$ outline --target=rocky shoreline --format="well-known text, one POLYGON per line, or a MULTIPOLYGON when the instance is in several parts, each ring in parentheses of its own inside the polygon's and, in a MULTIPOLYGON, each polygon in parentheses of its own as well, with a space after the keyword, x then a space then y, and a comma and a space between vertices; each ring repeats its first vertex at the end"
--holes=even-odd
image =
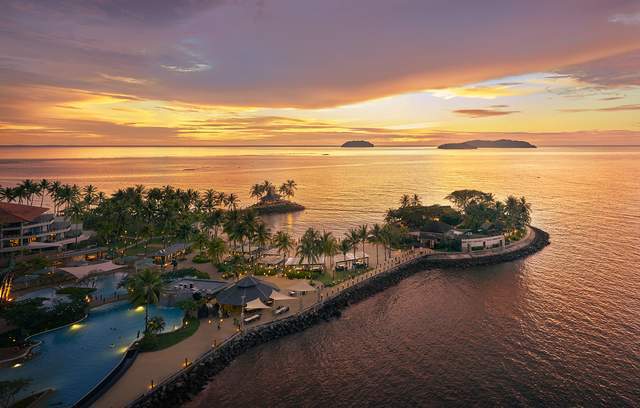
POLYGON ((211 378, 220 372, 237 357, 250 348, 306 329, 320 322, 341 316, 341 311, 352 304, 359 302, 396 284, 405 278, 423 270, 441 268, 466 268, 496 264, 526 257, 539 251, 549 244, 549 234, 531 226, 535 236, 529 245, 511 252, 464 259, 438 259, 420 258, 356 284, 315 308, 282 320, 275 321, 271 324, 255 328, 244 335, 235 337, 205 356, 171 381, 161 386, 130 404, 131 407, 175 407, 189 401, 205 387, 211 378))
POLYGON ((254 209, 258 215, 281 214, 301 211, 306 210, 304 206, 300 204, 285 200, 281 200, 279 201, 267 204, 260 204, 254 205, 248 208, 254 209))

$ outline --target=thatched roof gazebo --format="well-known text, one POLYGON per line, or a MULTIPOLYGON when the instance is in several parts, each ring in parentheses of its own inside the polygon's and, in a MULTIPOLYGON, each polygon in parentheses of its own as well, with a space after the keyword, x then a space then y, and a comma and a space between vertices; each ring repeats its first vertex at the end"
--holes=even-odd
POLYGON ((279 290, 278 287, 270 283, 260 280, 253 276, 248 276, 241 279, 231 286, 225 289, 216 295, 216 298, 219 304, 223 305, 238 306, 244 306, 248 303, 256 299, 260 299, 260 301, 265 302, 269 301, 273 292, 279 290))

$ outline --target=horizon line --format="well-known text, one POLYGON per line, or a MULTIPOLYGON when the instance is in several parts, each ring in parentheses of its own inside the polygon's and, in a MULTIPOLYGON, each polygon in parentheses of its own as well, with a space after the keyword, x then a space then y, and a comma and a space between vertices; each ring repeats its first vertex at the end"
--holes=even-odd
MULTIPOLYGON (((120 148, 124 147, 139 148, 169 147, 180 148, 204 148, 225 147, 238 148, 275 147, 318 148, 342 148, 342 145, 330 145, 326 144, 310 145, 284 144, 249 144, 245 145, 235 144, 192 145, 176 145, 166 144, 154 145, 132 144, 115 145, 97 144, 92 145, 62 144, 0 144, 0 148, 18 148, 23 147, 34 148, 45 148, 43 147, 56 148, 64 147, 71 148, 89 147, 108 148, 120 148)), ((540 144, 536 147, 640 147, 640 144, 540 144)), ((429 145, 423 144, 379 144, 372 147, 438 147, 439 145, 433 144, 429 145)), ((346 148, 353 150, 357 150, 360 148, 346 148)), ((370 147, 366 147, 362 149, 370 149, 370 147)))

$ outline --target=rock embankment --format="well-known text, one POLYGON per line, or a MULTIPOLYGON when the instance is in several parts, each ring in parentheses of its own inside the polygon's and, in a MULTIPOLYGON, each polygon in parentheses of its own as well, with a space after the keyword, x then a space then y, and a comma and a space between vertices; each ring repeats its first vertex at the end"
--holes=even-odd
POLYGON ((528 245, 510 252, 499 254, 494 254, 464 259, 431 259, 427 257, 419 258, 368 279, 362 281, 344 290, 315 308, 282 320, 275 321, 267 325, 252 330, 241 336, 237 336, 208 354, 198 362, 166 384, 162 385, 133 403, 132 407, 175 407, 189 401, 205 387, 211 378, 223 370, 234 359, 250 348, 306 329, 320 322, 329 320, 340 316, 342 310, 351 305, 382 291, 409 276, 424 270, 440 268, 467 268, 507 262, 522 258, 539 251, 549 244, 549 236, 546 232, 532 227, 535 236, 528 245))

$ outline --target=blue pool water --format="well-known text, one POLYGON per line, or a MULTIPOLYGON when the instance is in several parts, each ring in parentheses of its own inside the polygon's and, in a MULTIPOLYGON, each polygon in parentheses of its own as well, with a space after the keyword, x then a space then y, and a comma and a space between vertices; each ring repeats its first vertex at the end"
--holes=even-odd
MULTIPOLYGON (((89 317, 77 325, 61 328, 32 338, 42 342, 33 358, 17 368, 0 368, 0 380, 15 378, 30 378, 34 381, 26 394, 48 388, 52 388, 56 391, 47 402, 50 407, 65 407, 70 406, 81 398, 89 391, 118 364, 127 348, 136 338, 138 331, 142 329, 144 324, 144 309, 134 309, 128 302, 118 302, 93 309, 90 313, 89 317)), ((150 316, 160 315, 165 319, 167 331, 181 324, 183 313, 181 309, 150 306, 150 316)))

